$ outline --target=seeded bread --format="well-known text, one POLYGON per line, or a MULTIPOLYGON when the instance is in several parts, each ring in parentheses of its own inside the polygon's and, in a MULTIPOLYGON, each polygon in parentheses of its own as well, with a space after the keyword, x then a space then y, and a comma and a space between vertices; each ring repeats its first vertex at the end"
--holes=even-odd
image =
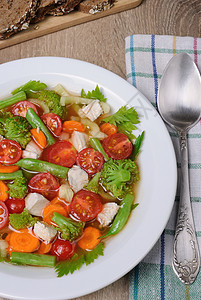
POLYGON ((64 0, 41 0, 35 16, 31 21, 31 23, 36 23, 44 19, 47 14, 53 9, 62 3, 66 1, 64 0))
POLYGON ((82 1, 80 0, 66 0, 65 3, 60 4, 62 5, 58 5, 48 12, 49 15, 57 16, 62 15, 68 14, 69 12, 73 11, 76 6, 82 1))
POLYGON ((0 0, 0 39, 4 39, 8 38, 13 34, 24 29, 26 29, 29 27, 30 21, 33 17, 34 16, 39 3, 39 1, 37 0, 0 0))
POLYGON ((113 5, 115 1, 116 0, 83 0, 78 6, 78 10, 81 11, 85 13, 95 14, 96 13, 110 9, 113 5))

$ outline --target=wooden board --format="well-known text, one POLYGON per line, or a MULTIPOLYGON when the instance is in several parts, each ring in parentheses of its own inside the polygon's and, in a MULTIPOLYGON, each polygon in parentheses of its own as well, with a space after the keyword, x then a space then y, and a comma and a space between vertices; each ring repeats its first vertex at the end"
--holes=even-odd
POLYGON ((64 16, 59 16, 55 17, 51 16, 47 17, 42 21, 34 25, 31 25, 29 29, 20 32, 16 34, 10 38, 6 40, 0 40, 0 49, 1 49, 32 39, 38 37, 60 30, 73 26, 86 22, 110 15, 123 11, 128 10, 137 6, 143 1, 141 0, 118 0, 111 9, 93 15, 84 13, 78 11, 74 11, 64 16))

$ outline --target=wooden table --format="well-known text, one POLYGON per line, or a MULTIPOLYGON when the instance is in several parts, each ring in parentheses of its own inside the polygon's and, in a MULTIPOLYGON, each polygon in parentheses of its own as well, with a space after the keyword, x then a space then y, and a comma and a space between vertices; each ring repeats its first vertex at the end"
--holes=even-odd
MULTIPOLYGON (((186 1, 176 0, 172 1, 168 0, 144 0, 139 7, 123 12, 73 27, 7 48, 0 51, 0 63, 2 63, 17 59, 28 57, 45 56, 56 56, 74 58, 86 61, 100 66, 106 68, 124 78, 126 77, 124 51, 125 37, 132 34, 152 34, 190 36, 201 37, 201 0, 184 0, 186 1)), ((128 283, 128 274, 118 281, 99 291, 83 297, 78 298, 75 300, 126 300, 129 298, 128 283)))

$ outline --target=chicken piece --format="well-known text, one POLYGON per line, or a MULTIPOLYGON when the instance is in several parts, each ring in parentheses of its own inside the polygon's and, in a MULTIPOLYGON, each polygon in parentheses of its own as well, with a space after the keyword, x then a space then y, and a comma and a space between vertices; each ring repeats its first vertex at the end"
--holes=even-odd
POLYGON ((84 112, 85 117, 89 118, 92 121, 96 120, 103 112, 102 108, 99 102, 99 100, 95 100, 93 101, 89 104, 85 106, 82 109, 83 114, 84 112))
POLYGON ((66 184, 62 184, 59 189, 59 198, 63 199, 67 202, 71 202, 71 201, 73 197, 74 193, 70 187, 68 183, 64 183, 66 184))
POLYGON ((82 149, 83 149, 87 147, 87 145, 89 138, 88 140, 88 135, 82 132, 76 131, 75 130, 72 134, 71 139, 71 141, 73 145, 79 153, 82 149))
POLYGON ((6 257, 7 255, 7 250, 8 246, 9 246, 7 241, 3 240, 0 240, 0 257, 6 257))
POLYGON ((85 185, 87 185, 89 180, 88 179, 88 174, 78 166, 75 165, 69 170, 68 175, 68 180, 71 187, 75 193, 82 189, 85 185))
POLYGON ((24 150, 22 152, 22 158, 28 158, 37 159, 39 157, 36 153, 24 150))
POLYGON ((34 228, 33 230, 35 235, 39 238, 48 243, 49 243, 53 240, 57 233, 57 230, 53 228, 55 227, 49 225, 46 223, 42 221, 39 221, 34 224, 34 228))
POLYGON ((35 142, 31 141, 27 144, 27 145, 25 149, 22 154, 22 158, 29 158, 38 159, 40 156, 42 152, 42 150, 37 146, 35 142))
POLYGON ((45 207, 49 204, 49 202, 45 197, 40 194, 36 193, 29 193, 25 199, 25 206, 29 212, 31 214, 35 216, 41 216, 42 218, 43 211, 45 207))
POLYGON ((110 202, 105 204, 104 203, 102 211, 98 214, 97 219, 102 227, 105 227, 110 224, 117 213, 119 209, 119 206, 114 202, 110 202))

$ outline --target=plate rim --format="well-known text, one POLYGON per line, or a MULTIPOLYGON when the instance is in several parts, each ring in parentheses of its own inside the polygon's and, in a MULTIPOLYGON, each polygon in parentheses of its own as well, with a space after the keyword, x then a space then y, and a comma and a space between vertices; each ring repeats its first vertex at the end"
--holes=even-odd
MULTIPOLYGON (((151 103, 133 86, 124 79, 114 73, 99 66, 83 61, 76 59, 62 57, 48 56, 43 56, 41 57, 35 57, 19 59, 5 63, 0 66, 0 77, 2 69, 7 68, 13 67, 13 65, 23 63, 21 64, 26 64, 30 62, 48 61, 52 60, 56 62, 56 61, 74 64, 78 64, 88 66, 89 68, 96 69, 105 74, 117 80, 119 80, 123 83, 128 87, 133 89, 133 91, 137 92, 140 96, 149 106, 153 108, 151 103)), ((122 271, 118 276, 114 277, 106 284, 100 284, 94 289, 90 289, 90 288, 83 293, 78 293, 73 296, 73 298, 82 296, 94 292, 107 286, 122 277, 126 274, 143 259, 146 255, 152 248, 155 244, 163 231, 171 213, 174 202, 172 200, 171 210, 169 206, 169 212, 167 220, 163 223, 166 224, 161 229, 158 234, 155 238, 152 244, 152 247, 145 252, 144 253, 143 257, 138 260, 138 262, 122 271)), ((176 159, 174 149, 168 132, 162 120, 158 115, 160 121, 159 122, 162 127, 163 131, 166 132, 166 137, 169 142, 169 146, 172 152, 172 165, 175 165, 174 172, 173 176, 175 181, 174 182, 172 193, 173 199, 176 193, 177 179, 176 159)), ((40 297, 34 298, 29 298, 22 296, 18 296, 18 299, 28 299, 30 300, 35 299, 39 300, 40 299, 45 299, 50 300, 50 298, 41 298, 40 297)), ((2 294, 0 289, 0 295, 12 299, 16 299, 16 295, 2 294)), ((64 295, 57 298, 51 298, 52 299, 56 300, 56 299, 60 300, 67 299, 64 295)), ((3 82, 0 86, 4 84, 3 82)), ((72 295, 71 298, 72 300, 72 295)))

